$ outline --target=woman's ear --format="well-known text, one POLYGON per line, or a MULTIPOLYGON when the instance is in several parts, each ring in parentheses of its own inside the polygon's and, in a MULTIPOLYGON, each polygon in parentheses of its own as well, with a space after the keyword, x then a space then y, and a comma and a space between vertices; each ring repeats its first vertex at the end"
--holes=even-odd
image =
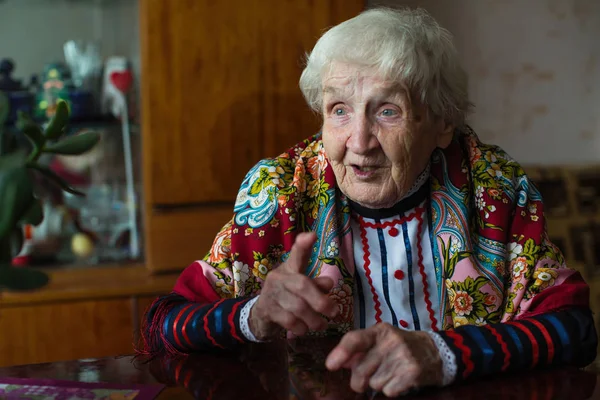
POLYGON ((442 119, 440 119, 437 124, 437 132, 436 143, 437 147, 443 149, 449 146, 453 138, 455 127, 454 125, 442 119))

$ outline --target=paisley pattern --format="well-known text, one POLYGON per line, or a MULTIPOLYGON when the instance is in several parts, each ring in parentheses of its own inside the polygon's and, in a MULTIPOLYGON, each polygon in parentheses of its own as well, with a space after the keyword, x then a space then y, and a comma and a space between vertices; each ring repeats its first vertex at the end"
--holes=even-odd
MULTIPOLYGON (((573 295, 563 298, 551 289, 559 285, 574 287, 576 291, 586 290, 578 274, 567 268, 561 252, 549 241, 545 228, 542 198, 521 167, 500 148, 482 143, 468 126, 456 131, 454 140, 448 148, 435 150, 430 165, 430 214, 434 258, 440 302, 440 319, 445 330, 467 324, 480 325, 507 321, 543 311, 546 303, 558 308, 573 305, 573 295), (546 295, 551 301, 542 302, 546 295)), ((298 232, 316 231, 318 239, 305 272, 307 276, 328 276, 338 283, 331 296, 338 301, 343 298, 343 309, 351 308, 354 267, 348 200, 337 190, 335 178, 326 156, 319 133, 277 157, 259 162, 246 176, 239 191, 232 220, 218 235, 211 250, 201 263, 204 274, 220 297, 238 297, 258 294, 268 273, 286 260, 298 232)), ((352 320, 342 321, 338 319, 330 322, 330 332, 342 332, 352 325, 352 320)))
POLYGON ((276 172, 277 168, 276 164, 271 161, 259 163, 248 173, 243 182, 237 196, 234 208, 235 218, 236 225, 247 225, 251 228, 258 228, 264 225, 270 221, 276 213, 278 206, 275 196, 276 180, 271 178, 271 173, 276 172))

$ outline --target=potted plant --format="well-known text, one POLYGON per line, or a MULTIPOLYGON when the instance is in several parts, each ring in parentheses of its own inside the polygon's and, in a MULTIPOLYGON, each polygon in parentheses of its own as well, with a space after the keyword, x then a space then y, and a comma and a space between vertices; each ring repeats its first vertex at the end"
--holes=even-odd
POLYGON ((65 191, 80 196, 84 194, 72 188, 49 168, 39 162, 40 156, 46 153, 69 155, 80 155, 92 149, 101 138, 97 132, 86 132, 73 136, 65 136, 65 130, 69 117, 67 102, 60 100, 57 104, 55 113, 44 130, 27 115, 20 113, 15 127, 31 142, 30 150, 19 144, 14 135, 8 133, 3 127, 9 108, 0 104, 0 288, 12 290, 29 290, 44 286, 48 281, 48 276, 42 271, 24 267, 12 267, 12 257, 19 252, 23 243, 23 224, 39 225, 44 218, 42 204, 36 193, 36 182, 40 179, 48 180, 65 191))

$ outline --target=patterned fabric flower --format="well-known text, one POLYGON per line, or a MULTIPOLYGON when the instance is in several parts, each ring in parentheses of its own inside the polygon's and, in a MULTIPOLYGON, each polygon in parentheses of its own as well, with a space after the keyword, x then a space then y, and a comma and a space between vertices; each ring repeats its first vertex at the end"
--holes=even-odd
POLYGON ((476 192, 475 203, 476 206, 479 210, 483 210, 486 204, 483 198, 483 194, 484 190, 483 187, 479 186, 478 185, 476 192))
POLYGON ((318 141, 314 141, 310 143, 309 143, 303 151, 302 150, 301 156, 304 157, 309 158, 319 153, 322 148, 322 142, 318 141))
POLYGON ((233 271, 234 281, 237 282, 244 282, 248 279, 249 275, 249 266, 239 261, 235 261, 233 264, 233 271))
MULTIPOLYGON (((456 227, 456 228, 460 227, 458 218, 453 214, 449 214, 446 218, 446 224, 451 227, 456 227)), ((437 218, 437 214, 433 213, 432 213, 434 220, 437 218)))
POLYGON ((485 210, 484 215, 486 219, 489 218, 490 214, 488 214, 496 211, 496 207, 493 205, 488 205, 486 208, 486 212, 485 210))
POLYGON ((517 257, 512 263, 513 279, 516 281, 520 280, 523 274, 527 267, 527 259, 524 257, 517 257))
POLYGON ((479 160, 481 159, 482 153, 478 144, 476 140, 469 138, 468 143, 469 141, 470 153, 471 155, 470 160, 472 164, 473 164, 479 160))
POLYGON ((333 242, 330 242, 327 248, 327 256, 330 257, 334 257, 338 256, 339 252, 338 247, 338 243, 335 241, 331 241, 333 242))
POLYGON ((335 301, 339 309, 339 313, 333 321, 337 323, 347 322, 353 319, 353 304, 352 306, 353 297, 352 290, 350 286, 340 281, 338 286, 333 289, 329 296, 331 298, 335 301))
POLYGON ((284 169, 280 166, 269 166, 268 171, 269 175, 272 179, 273 184, 279 187, 283 186, 285 182, 281 179, 280 179, 284 174, 285 173, 284 169))
POLYGON ((319 157, 311 157, 310 159, 309 157, 307 164, 308 170, 313 180, 319 180, 321 163, 320 165, 318 158, 319 157))
POLYGON ((303 159, 298 159, 294 172, 292 183, 292 186, 296 187, 297 191, 301 194, 305 192, 307 187, 307 182, 305 178, 305 168, 303 159))
POLYGON ((263 258, 262 260, 254 262, 254 267, 252 270, 253 275, 263 280, 265 280, 267 275, 271 268, 270 262, 267 258, 263 258))
POLYGON ((279 207, 284 208, 288 200, 286 196, 284 195, 279 195, 277 198, 278 203, 279 207))
POLYGON ((307 190, 307 194, 309 198, 314 198, 318 196, 319 194, 320 184, 319 186, 320 182, 319 180, 314 180, 309 183, 307 190))
POLYGON ((497 162, 497 158, 493 152, 491 151, 487 151, 484 157, 487 162, 490 163, 495 163, 497 162))
POLYGON ((452 240, 452 244, 450 247, 450 254, 451 256, 460 251, 461 247, 461 242, 455 235, 451 235, 452 240))
POLYGON ((504 276, 506 272, 506 262, 502 260, 496 260, 493 264, 496 268, 498 272, 501 276, 504 276))
POLYGON ((454 318, 454 327, 456 328, 461 326, 468 325, 469 323, 468 319, 462 316, 458 316, 454 318))
POLYGON ((233 296, 234 290, 233 286, 223 281, 218 281, 214 284, 221 297, 228 298, 234 297, 233 296))
POLYGON ((488 191, 489 196, 496 200, 500 199, 500 191, 497 189, 493 188, 489 188, 488 191))
POLYGON ((495 304, 497 300, 497 296, 496 296, 492 294, 486 294, 484 298, 484 304, 487 306, 491 306, 495 304))
POLYGON ((473 309, 473 299, 467 292, 461 291, 457 291, 454 300, 453 305, 456 315, 462 316, 470 314, 473 309))
POLYGON ((217 264, 221 263, 229 254, 231 246, 231 237, 229 229, 222 229, 218 234, 215 239, 213 246, 211 248, 209 257, 207 261, 217 264))
POLYGON ((548 287, 553 286, 556 278, 557 278, 558 274, 556 270, 548 268, 538 268, 534 273, 533 277, 535 281, 533 285, 542 289, 548 287))
POLYGON ((509 260, 512 260, 519 256, 523 251, 523 246, 515 242, 513 242, 508 245, 509 256, 509 260))
POLYGON ((503 176, 503 173, 500 165, 494 163, 489 166, 491 167, 487 169, 488 174, 492 176, 492 177, 499 178, 503 176))
POLYGON ((269 252, 267 255, 269 259, 276 261, 274 262, 279 262, 284 254, 284 250, 283 245, 271 245, 269 248, 269 252))

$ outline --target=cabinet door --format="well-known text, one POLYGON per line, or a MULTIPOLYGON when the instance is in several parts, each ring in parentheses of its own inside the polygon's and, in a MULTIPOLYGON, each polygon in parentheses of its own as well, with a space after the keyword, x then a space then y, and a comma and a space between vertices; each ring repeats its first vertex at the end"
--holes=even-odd
POLYGON ((134 326, 132 322, 131 300, 127 298, 119 298, 29 305, 13 307, 3 307, 0 322, 0 366, 6 366, 88 358, 106 357, 133 353, 134 326))
POLYGON ((140 14, 142 70, 142 98, 146 260, 150 269, 160 270, 181 268, 206 253, 216 232, 229 218, 239 185, 244 175, 259 159, 278 154, 294 143, 318 131, 321 122, 306 106, 298 87, 303 58, 326 28, 358 14, 364 7, 364 0, 235 0, 221 1, 199 0, 140 0, 140 14))

